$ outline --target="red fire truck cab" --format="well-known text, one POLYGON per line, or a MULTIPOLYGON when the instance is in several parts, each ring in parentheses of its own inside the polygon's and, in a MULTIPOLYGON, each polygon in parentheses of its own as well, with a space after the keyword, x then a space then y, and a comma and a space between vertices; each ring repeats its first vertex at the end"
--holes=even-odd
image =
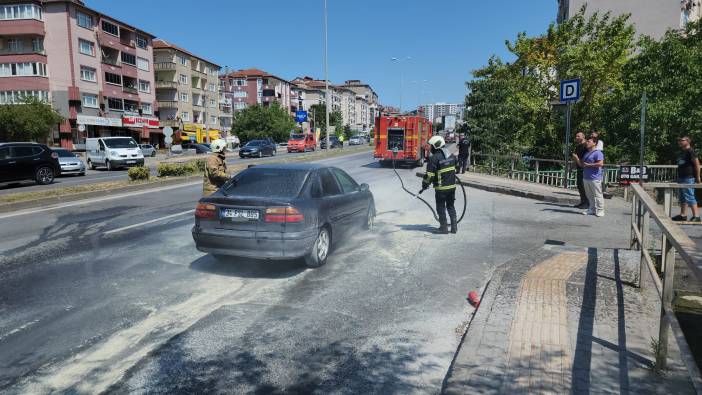
POLYGON ((432 126, 431 122, 420 116, 388 115, 384 114, 376 118, 376 133, 374 157, 380 160, 382 166, 391 163, 392 159, 399 163, 403 163, 417 166, 421 166, 424 159, 427 155, 427 141, 432 135, 432 126))

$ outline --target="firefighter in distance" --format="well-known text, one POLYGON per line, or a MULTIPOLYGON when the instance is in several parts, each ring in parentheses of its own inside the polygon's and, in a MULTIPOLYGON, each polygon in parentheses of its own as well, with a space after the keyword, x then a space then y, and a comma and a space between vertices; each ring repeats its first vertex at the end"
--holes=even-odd
POLYGON ((431 155, 428 161, 426 175, 423 180, 421 193, 433 185, 435 191, 436 209, 440 224, 439 228, 434 232, 440 234, 448 234, 447 213, 451 223, 451 233, 457 233, 457 216, 455 208, 456 174, 457 158, 445 148, 445 140, 440 136, 433 136, 428 141, 431 151, 431 155))

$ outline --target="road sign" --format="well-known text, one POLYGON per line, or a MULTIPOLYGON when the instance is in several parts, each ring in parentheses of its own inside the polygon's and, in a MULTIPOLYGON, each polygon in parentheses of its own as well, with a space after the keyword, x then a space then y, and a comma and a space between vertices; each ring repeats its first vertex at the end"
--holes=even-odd
POLYGON ((307 121, 308 114, 307 111, 300 110, 296 112, 295 121, 298 123, 302 123, 307 121))
POLYGON ((643 180, 647 181, 649 177, 648 170, 648 166, 643 166, 643 177, 641 177, 641 167, 637 165, 621 165, 620 167, 619 180, 621 184, 637 183, 643 178, 643 180))
POLYGON ((172 144, 173 140, 173 138, 169 136, 167 136, 164 138, 164 142, 167 144, 172 144))
POLYGON ((163 128, 163 132, 164 136, 169 137, 173 135, 173 129, 170 127, 168 126, 163 128))
POLYGON ((578 77, 577 79, 565 80, 561 81, 560 88, 560 102, 574 102, 578 101, 580 97, 581 85, 581 81, 578 77))
POLYGON ((84 124, 79 124, 78 126, 78 130, 81 132, 85 132, 86 128, 84 124))

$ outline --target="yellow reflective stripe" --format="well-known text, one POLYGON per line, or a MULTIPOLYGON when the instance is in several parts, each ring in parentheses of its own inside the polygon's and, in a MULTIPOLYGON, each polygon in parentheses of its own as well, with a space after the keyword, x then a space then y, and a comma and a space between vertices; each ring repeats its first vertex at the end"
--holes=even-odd
POLYGON ((455 171, 455 168, 453 167, 447 167, 442 169, 441 169, 437 172, 440 174, 445 173, 451 171, 455 171))
POLYGON ((437 190, 446 190, 455 189, 456 187, 455 183, 454 185, 446 186, 438 186, 433 189, 437 190))
POLYGON ((434 177, 436 174, 432 172, 427 171, 426 176, 430 177, 434 177))

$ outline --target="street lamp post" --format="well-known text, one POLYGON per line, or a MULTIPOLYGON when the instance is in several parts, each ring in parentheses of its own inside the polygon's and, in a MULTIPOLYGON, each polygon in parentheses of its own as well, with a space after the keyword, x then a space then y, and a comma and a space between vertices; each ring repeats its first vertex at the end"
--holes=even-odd
POLYGON ((328 151, 330 148, 330 135, 329 131, 330 123, 330 113, 331 97, 329 89, 328 62, 328 13, 327 0, 324 0, 324 63, 325 85, 325 99, 326 103, 325 107, 326 113, 326 147, 328 151))
POLYGON ((400 63, 400 114, 402 114, 403 104, 403 100, 404 78, 404 70, 402 66, 402 62, 409 60, 411 60, 411 56, 407 56, 403 58, 391 57, 391 61, 400 63))

